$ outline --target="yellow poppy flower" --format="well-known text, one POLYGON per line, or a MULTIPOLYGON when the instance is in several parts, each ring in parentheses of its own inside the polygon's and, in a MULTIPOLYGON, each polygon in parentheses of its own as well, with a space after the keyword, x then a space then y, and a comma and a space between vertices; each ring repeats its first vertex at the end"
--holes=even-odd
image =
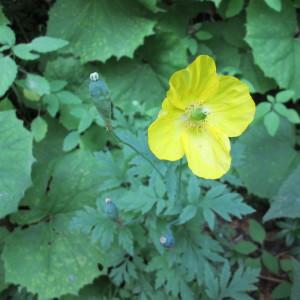
POLYGON ((239 136, 248 126, 254 118, 255 110, 255 104, 250 95, 248 86, 235 77, 217 74, 214 60, 210 56, 200 55, 188 67, 173 74, 169 82, 170 86, 165 99, 162 104, 162 108, 157 118, 150 126, 148 130, 148 141, 151 151, 161 160, 177 161, 186 155, 189 167, 195 175, 209 179, 219 178, 229 170, 231 162, 229 137, 239 136))

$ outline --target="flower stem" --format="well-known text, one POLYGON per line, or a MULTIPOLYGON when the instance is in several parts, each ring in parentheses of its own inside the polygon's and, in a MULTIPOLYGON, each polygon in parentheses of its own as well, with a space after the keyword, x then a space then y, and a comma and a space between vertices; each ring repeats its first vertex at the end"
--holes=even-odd
POLYGON ((165 179, 164 176, 161 172, 150 159, 146 156, 140 151, 132 145, 123 140, 115 133, 113 129, 110 130, 111 133, 117 140, 125 145, 126 145, 132 149, 138 154, 144 158, 155 170, 164 182, 165 179))
POLYGON ((181 186, 182 170, 183 168, 182 159, 180 159, 179 166, 178 181, 178 197, 177 197, 179 201, 181 198, 181 186))

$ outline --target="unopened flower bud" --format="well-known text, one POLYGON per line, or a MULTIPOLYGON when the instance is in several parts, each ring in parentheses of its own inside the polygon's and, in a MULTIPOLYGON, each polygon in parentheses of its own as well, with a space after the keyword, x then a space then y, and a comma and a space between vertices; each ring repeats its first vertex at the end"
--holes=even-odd
POLYGON ((169 249, 173 247, 174 247, 175 243, 175 240, 171 230, 168 230, 168 232, 164 234, 160 237, 160 243, 164 248, 169 249))
POLYGON ((116 205, 110 198, 106 198, 105 201, 105 213, 108 217, 114 221, 118 222, 119 220, 119 216, 118 209, 116 205))

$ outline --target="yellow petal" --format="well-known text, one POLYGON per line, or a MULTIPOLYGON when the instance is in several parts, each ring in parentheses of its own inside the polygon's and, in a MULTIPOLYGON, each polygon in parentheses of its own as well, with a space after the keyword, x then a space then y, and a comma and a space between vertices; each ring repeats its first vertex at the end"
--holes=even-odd
POLYGON ((180 109, 185 109, 188 105, 193 104, 205 102, 206 99, 213 95, 218 88, 218 77, 216 73, 216 68, 214 60, 210 57, 205 55, 201 55, 196 58, 187 68, 178 71, 173 74, 169 82, 170 87, 167 94, 167 97, 171 103, 175 106, 180 109))
POLYGON ((189 168, 191 169, 194 174, 200 177, 208 179, 215 179, 219 178, 229 170, 231 162, 230 151, 230 143, 228 137, 216 129, 205 125, 202 130, 199 132, 189 129, 185 130, 182 135, 182 139, 184 151, 187 158, 189 168))
POLYGON ((148 141, 149 147, 156 157, 162 160, 167 160, 174 161, 182 158, 184 154, 183 149, 181 142, 181 135, 184 128, 183 119, 183 112, 174 108, 165 100, 163 104, 163 110, 159 113, 159 117, 152 123, 148 129, 148 141))
POLYGON ((205 103, 205 107, 209 112, 207 119, 207 122, 213 126, 217 127, 224 132, 227 136, 232 137, 239 136, 248 126, 253 120, 255 112, 255 104, 250 95, 248 86, 238 79, 231 76, 219 76, 219 88, 216 94, 215 94, 205 103))

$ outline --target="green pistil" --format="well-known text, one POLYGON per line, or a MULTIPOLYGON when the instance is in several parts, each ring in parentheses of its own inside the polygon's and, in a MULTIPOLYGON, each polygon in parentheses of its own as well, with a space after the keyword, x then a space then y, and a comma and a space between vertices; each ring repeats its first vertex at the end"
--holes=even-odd
POLYGON ((190 119, 196 121, 201 121, 205 119, 207 115, 203 111, 201 108, 197 108, 193 110, 190 114, 190 119))

